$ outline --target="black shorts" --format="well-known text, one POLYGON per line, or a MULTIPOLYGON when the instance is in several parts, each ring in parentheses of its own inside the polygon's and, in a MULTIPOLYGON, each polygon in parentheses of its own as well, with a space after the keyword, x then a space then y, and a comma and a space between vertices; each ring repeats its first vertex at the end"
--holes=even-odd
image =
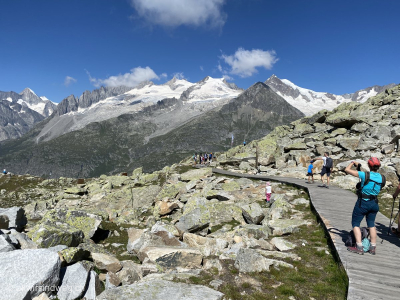
POLYGON ((322 176, 326 174, 328 178, 329 176, 330 178, 331 169, 329 168, 323 167, 320 174, 322 176))
POLYGON ((313 176, 313 173, 307 173, 307 176, 313 176))

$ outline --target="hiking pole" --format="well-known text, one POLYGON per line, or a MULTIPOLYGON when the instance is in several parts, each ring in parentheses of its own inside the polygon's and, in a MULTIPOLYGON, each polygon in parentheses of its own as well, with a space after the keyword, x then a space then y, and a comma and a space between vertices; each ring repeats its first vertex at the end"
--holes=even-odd
MULTIPOLYGON (((392 221, 393 214, 394 208, 394 206, 396 198, 393 198, 392 208, 390 220, 389 224, 388 233, 386 234, 390 235, 391 228, 392 224, 393 224, 392 221)), ((398 211, 393 219, 393 221, 394 223, 394 221, 398 215, 399 213, 399 211, 398 211)))
POLYGON ((131 185, 131 199, 132 209, 133 207, 133 201, 134 203, 133 199, 134 201, 133 196, 133 188, 131 185))

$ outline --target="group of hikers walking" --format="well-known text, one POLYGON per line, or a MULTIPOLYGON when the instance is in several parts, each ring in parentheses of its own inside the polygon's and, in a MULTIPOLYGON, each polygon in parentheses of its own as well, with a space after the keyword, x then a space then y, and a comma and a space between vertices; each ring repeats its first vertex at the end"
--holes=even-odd
MULTIPOLYGON (((368 253, 374 255, 376 254, 377 231, 375 225, 375 220, 379 210, 378 195, 386 183, 386 177, 378 172, 382 162, 376 157, 370 157, 367 162, 369 171, 361 171, 361 162, 351 161, 344 171, 349 175, 359 178, 359 182, 356 187, 357 200, 353 209, 351 222, 353 231, 348 235, 354 237, 350 245, 346 244, 348 251, 359 254, 368 253), (365 216, 367 227, 361 228, 360 225, 365 216)), ((305 182, 310 184, 314 183, 314 163, 319 160, 323 161, 323 165, 320 172, 322 184, 318 186, 324 188, 329 188, 330 181, 330 177, 333 167, 333 160, 329 157, 329 153, 325 152, 323 157, 313 158, 308 166, 307 171, 308 180, 305 182)), ((400 238, 400 215, 397 223, 399 228, 391 227, 392 217, 390 221, 389 229, 394 235, 400 238)), ((265 190, 266 198, 266 202, 269 203, 271 198, 271 190, 270 183, 267 181, 265 190)), ((392 216, 395 201, 400 192, 400 182, 393 196, 392 216)))
POLYGON ((314 172, 313 173, 314 166, 314 162, 318 160, 322 160, 323 161, 323 165, 320 173, 321 177, 322 185, 319 187, 322 187, 329 188, 330 180, 330 176, 333 166, 333 162, 332 158, 329 157, 329 153, 325 152, 323 157, 319 157, 312 160, 311 160, 309 165, 307 171, 308 180, 307 183, 314 183, 314 176, 313 178, 314 172), (326 176, 326 183, 325 185, 324 178, 325 174, 326 176))
POLYGON ((203 153, 205 154, 199 153, 200 154, 195 153, 192 158, 194 162, 194 165, 200 164, 204 164, 211 163, 213 158, 214 157, 212 152, 210 153, 205 152, 207 153, 203 153))
MULTIPOLYGON (((357 178, 360 180, 356 187, 357 200, 353 209, 351 222, 353 230, 350 236, 354 236, 354 241, 351 241, 347 248, 348 251, 359 254, 368 253, 374 255, 376 254, 376 249, 377 233, 375 225, 375 220, 379 209, 378 196, 380 192, 385 185, 386 179, 384 175, 377 173, 382 164, 377 157, 370 157, 367 162, 369 170, 365 172, 361 171, 361 163, 353 161, 351 161, 344 171, 348 174, 357 178), (366 218, 367 228, 364 229, 359 226, 364 218, 366 218), (363 231, 367 233, 362 234, 363 231)), ((330 179, 330 175, 333 168, 333 160, 329 157, 329 153, 325 152, 323 157, 317 158, 310 161, 307 172, 308 179, 307 183, 314 183, 313 171, 314 167, 314 162, 318 160, 322 160, 323 164, 320 175, 322 183, 319 187, 329 188, 330 179), (323 179, 326 174, 326 185, 323 179)), ((389 225, 389 231, 400 238, 400 217, 398 223, 398 228, 391 227, 391 222, 389 225)), ((400 183, 393 195, 393 204, 400 192, 400 183)))

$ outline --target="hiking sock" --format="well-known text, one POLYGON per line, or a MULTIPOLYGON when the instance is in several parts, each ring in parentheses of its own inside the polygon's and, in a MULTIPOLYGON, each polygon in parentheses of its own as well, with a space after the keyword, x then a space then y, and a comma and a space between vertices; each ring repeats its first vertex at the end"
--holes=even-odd
POLYGON ((363 249, 363 247, 362 243, 356 243, 358 249, 363 249))
POLYGON ((371 243, 372 248, 373 247, 376 247, 376 243, 371 243))

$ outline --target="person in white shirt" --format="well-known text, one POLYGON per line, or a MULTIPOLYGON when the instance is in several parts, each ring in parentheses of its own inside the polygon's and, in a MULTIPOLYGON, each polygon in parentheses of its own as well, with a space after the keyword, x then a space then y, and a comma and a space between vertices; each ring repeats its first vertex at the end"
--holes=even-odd
POLYGON ((316 158, 313 160, 323 160, 323 166, 320 174, 321 176, 322 185, 319 187, 322 187, 329 188, 330 180, 330 175, 333 167, 333 163, 332 158, 329 157, 329 153, 327 152, 325 152, 323 157, 316 158), (327 180, 327 184, 324 183, 324 176, 326 173, 327 180))

